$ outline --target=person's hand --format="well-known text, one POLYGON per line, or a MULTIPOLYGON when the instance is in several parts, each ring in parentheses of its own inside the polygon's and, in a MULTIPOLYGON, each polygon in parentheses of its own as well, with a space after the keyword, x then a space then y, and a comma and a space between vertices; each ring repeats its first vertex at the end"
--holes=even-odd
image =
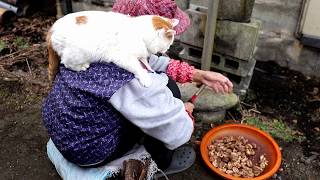
POLYGON ((194 107, 195 107, 193 103, 187 102, 185 102, 184 105, 187 112, 192 113, 193 113, 194 107))
POLYGON ((195 106, 194 105, 194 104, 189 102, 185 102, 184 104, 185 108, 186 111, 191 119, 192 119, 193 125, 195 124, 195 120, 192 114, 195 106))
POLYGON ((204 84, 213 90, 218 93, 229 93, 231 92, 233 88, 233 84, 232 83, 228 78, 223 75, 222 74, 210 71, 206 71, 195 69, 193 75, 193 82, 204 84))

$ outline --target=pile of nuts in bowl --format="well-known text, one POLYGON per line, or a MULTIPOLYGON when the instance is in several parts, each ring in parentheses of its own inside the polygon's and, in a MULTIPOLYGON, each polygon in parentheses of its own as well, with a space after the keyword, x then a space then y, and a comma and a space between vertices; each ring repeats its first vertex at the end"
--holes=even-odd
POLYGON ((236 136, 227 136, 220 139, 216 139, 211 142, 207 147, 209 151, 209 160, 213 166, 219 169, 225 173, 236 177, 251 178, 259 176, 264 170, 268 164, 268 162, 265 155, 260 155, 258 163, 255 164, 252 162, 253 158, 256 154, 257 146, 253 143, 249 143, 247 139, 242 136, 234 137, 236 136))

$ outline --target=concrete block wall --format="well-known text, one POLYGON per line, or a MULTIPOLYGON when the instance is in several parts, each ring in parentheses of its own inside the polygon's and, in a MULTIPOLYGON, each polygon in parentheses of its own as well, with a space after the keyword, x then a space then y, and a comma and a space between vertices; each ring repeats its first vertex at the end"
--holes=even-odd
MULTIPOLYGON (((254 50, 255 49, 261 24, 261 21, 252 21, 249 23, 242 23, 230 21, 223 20, 219 20, 217 23, 215 42, 215 51, 222 54, 234 57, 245 60, 249 60, 252 58, 254 50)), ((190 5, 190 9, 186 10, 186 12, 189 16, 191 20, 192 24, 180 37, 180 41, 184 43, 198 47, 203 47, 205 26, 207 17, 206 13, 208 8, 201 6, 190 5)))
POLYGON ((115 0, 74 0, 72 1, 73 11, 75 12, 89 10, 94 10, 107 11, 111 11, 114 1, 115 0))
MULTIPOLYGON (((273 61, 282 66, 302 73, 307 76, 311 76, 320 77, 320 53, 319 49, 302 45, 302 44, 295 34, 297 25, 298 25, 299 21, 300 12, 303 0, 255 0, 254 7, 252 13, 252 19, 259 19, 262 23, 262 27, 257 44, 257 50, 254 57, 257 61, 273 61)), ((207 6, 209 0, 191 0, 191 3, 203 6, 207 6)))
POLYGON ((249 22, 251 18, 252 11, 255 0, 220 0, 219 6, 218 19, 225 20, 227 20, 239 22, 249 22))
MULTIPOLYGON (((235 84, 234 92, 239 95, 244 95, 249 87, 256 61, 253 57, 255 50, 261 24, 261 21, 252 21, 249 23, 238 22, 223 20, 218 20, 216 32, 214 52, 212 56, 212 60, 211 69, 226 75, 235 84)), ((181 58, 186 61, 199 67, 201 63, 202 49, 204 41, 205 28, 207 17, 207 7, 195 5, 191 4, 186 12, 189 16, 191 20, 191 25, 186 32, 183 33, 180 37, 181 44, 184 48, 180 55, 181 58)))
MULTIPOLYGON (((231 56, 223 55, 219 53, 213 53, 212 58, 212 63, 211 67, 215 69, 216 69, 229 73, 239 76, 247 76, 250 72, 252 68, 255 64, 255 61, 252 57, 249 61, 241 59, 236 58, 231 56)), ((202 48, 197 47, 186 44, 182 43, 184 44, 181 44, 184 49, 180 53, 180 57, 186 60, 192 61, 192 62, 200 64, 201 63, 202 49, 202 48)))
MULTIPOLYGON (((256 63, 256 60, 252 58, 250 61, 243 60, 235 58, 230 56, 226 56, 218 53, 213 53, 212 57, 212 61, 211 70, 222 73, 226 76, 233 82, 234 86, 234 92, 238 95, 245 95, 248 89, 253 75, 253 71, 256 63)), ((185 61, 197 67, 200 67, 201 63, 202 48, 197 47, 182 43, 184 49, 180 53, 180 57, 185 61)))
MULTIPOLYGON (((228 20, 238 22, 249 22, 252 14, 252 10, 254 5, 255 0, 220 0, 219 5, 218 19, 223 20, 228 20)), ((208 3, 209 0, 189 0, 190 4, 194 4, 207 7, 208 3)), ((178 1, 180 0, 175 0, 178 1)))

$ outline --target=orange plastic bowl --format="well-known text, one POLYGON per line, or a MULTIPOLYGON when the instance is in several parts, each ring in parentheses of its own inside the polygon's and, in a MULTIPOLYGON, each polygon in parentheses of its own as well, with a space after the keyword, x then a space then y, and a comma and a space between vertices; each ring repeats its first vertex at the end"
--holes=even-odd
POLYGON ((214 128, 209 131, 203 138, 201 142, 200 151, 201 151, 201 155, 206 165, 213 171, 226 179, 241 180, 251 179, 252 180, 264 180, 269 178, 276 173, 280 166, 281 162, 281 153, 279 147, 275 141, 271 136, 264 132, 254 127, 246 125, 236 124, 229 124, 225 125, 222 125, 214 128), (268 161, 268 165, 261 174, 262 175, 252 178, 241 178, 232 176, 225 173, 221 171, 210 163, 209 159, 207 146, 215 139, 219 139, 226 136, 242 136, 249 140, 250 143, 255 143, 257 146, 256 155, 254 156, 260 158, 260 155, 265 154, 265 156, 268 161))

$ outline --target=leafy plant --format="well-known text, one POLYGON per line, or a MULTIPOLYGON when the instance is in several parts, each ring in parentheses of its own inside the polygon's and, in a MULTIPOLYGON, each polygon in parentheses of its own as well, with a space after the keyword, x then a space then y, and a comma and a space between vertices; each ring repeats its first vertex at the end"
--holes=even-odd
POLYGON ((30 46, 26 40, 22 37, 16 37, 16 38, 13 43, 18 49, 25 49, 30 47, 30 46))
POLYGON ((0 52, 6 47, 6 43, 4 41, 0 40, 0 52))
POLYGON ((245 120, 246 123, 250 125, 254 126, 268 133, 275 138, 281 139, 286 142, 291 142, 295 140, 296 140, 300 142, 304 141, 306 137, 302 135, 297 135, 296 131, 292 129, 286 124, 281 120, 275 119, 271 119, 263 120, 258 117, 250 117, 245 120))

